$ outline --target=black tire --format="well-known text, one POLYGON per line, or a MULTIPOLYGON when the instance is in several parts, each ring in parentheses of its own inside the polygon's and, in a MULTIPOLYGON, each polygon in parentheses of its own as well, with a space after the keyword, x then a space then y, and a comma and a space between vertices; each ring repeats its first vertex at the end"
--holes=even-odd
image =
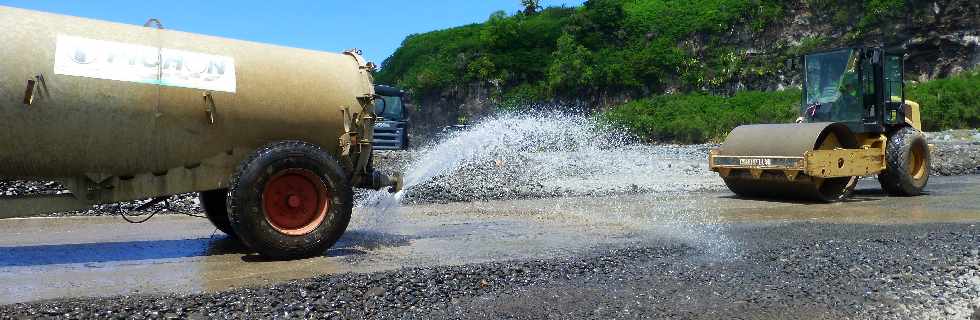
POLYGON ((227 206, 227 189, 223 189, 217 190, 199 192, 199 198, 201 206, 204 210, 207 218, 216 228, 231 237, 236 237, 236 234, 229 221, 227 206))
POLYGON ((886 148, 886 161, 887 169, 878 175, 878 179, 883 190, 892 196, 914 196, 922 194, 929 180, 931 159, 929 148, 924 135, 913 127, 903 127, 895 132, 889 137, 886 148))
POLYGON ((408 128, 406 127, 403 132, 403 138, 401 148, 403 150, 407 150, 410 146, 408 128))
POLYGON ((278 260, 304 258, 323 254, 338 241, 347 228, 351 216, 353 191, 347 178, 338 162, 317 146, 299 141, 285 141, 269 145, 259 150, 241 164, 232 180, 228 199, 229 217, 231 225, 243 243, 265 257, 278 260), (282 176, 304 175, 305 183, 326 189, 327 193, 311 197, 303 197, 302 205, 293 205, 293 195, 281 196, 271 193, 277 183, 282 176), (276 225, 275 221, 282 221, 285 206, 287 196, 290 210, 306 210, 309 199, 316 198, 323 209, 314 210, 322 218, 312 219, 301 228, 288 228, 276 225), (263 199, 264 194, 269 194, 269 199, 263 199))

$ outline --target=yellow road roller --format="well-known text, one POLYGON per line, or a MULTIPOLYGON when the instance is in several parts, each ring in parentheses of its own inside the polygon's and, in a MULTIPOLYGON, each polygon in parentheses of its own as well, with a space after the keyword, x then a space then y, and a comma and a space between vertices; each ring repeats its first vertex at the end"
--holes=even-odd
POLYGON ((884 192, 896 196, 921 195, 929 179, 930 151, 921 129, 919 104, 905 99, 903 76, 904 48, 858 47, 812 53, 802 57, 803 87, 799 118, 793 124, 767 124, 739 126, 730 133, 723 144, 709 153, 709 168, 720 175, 730 190, 739 196, 750 198, 777 198, 823 202, 833 202, 845 199, 852 193, 858 178, 876 174, 884 192))

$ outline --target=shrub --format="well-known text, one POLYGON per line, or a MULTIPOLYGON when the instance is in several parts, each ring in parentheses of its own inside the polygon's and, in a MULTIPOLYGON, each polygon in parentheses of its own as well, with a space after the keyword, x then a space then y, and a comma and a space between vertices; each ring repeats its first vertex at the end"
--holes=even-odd
POLYGON ((726 97, 697 93, 658 96, 628 103, 606 112, 604 116, 608 121, 620 126, 638 136, 649 140, 667 142, 698 143, 722 139, 736 126, 745 124, 764 123, 783 123, 791 121, 796 117, 798 110, 800 91, 793 89, 773 92, 751 91, 741 92, 731 97, 726 97))
MULTIPOLYGON (((742 91, 731 97, 725 97, 700 93, 665 95, 634 101, 611 109, 603 115, 605 119, 643 138, 654 141, 696 143, 722 140, 730 130, 739 125, 765 123, 786 123, 794 120, 798 113, 800 90, 793 89, 773 92, 755 91, 742 91)), ((960 75, 909 86, 906 94, 908 99, 918 102, 922 108, 922 120, 926 131, 980 127, 980 70, 974 70, 960 75)))
POLYGON ((950 129, 980 128, 980 68, 950 78, 933 80, 915 85, 908 86, 906 94, 907 99, 915 101, 920 104, 921 108, 924 130, 931 131, 950 129))

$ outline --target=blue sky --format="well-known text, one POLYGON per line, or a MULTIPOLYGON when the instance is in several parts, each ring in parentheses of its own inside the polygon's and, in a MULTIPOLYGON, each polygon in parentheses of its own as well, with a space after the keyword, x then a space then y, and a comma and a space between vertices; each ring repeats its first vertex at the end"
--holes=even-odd
MULTIPOLYGON (((0 0, 0 4, 9 6, 139 25, 151 17, 160 19, 166 28, 190 32, 303 48, 336 52, 351 48, 361 48, 367 58, 379 64, 394 52, 407 35, 484 21, 495 11, 502 10, 512 14, 521 8, 519 0, 408 0, 344 1, 335 0, 309 1, 282 0, 276 1, 236 1, 226 0, 196 1, 180 0, 158 1, 108 0, 95 1, 71 0, 0 0)), ((580 5, 584 0, 542 0, 543 6, 580 5)))

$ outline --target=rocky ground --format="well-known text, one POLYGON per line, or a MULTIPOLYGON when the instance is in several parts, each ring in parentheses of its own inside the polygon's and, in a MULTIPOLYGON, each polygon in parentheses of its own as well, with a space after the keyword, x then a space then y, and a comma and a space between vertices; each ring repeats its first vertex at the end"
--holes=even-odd
MULTIPOLYGON (((704 159, 709 149, 717 147, 711 144, 677 146, 635 146, 609 154, 608 158, 619 158, 619 161, 602 162, 597 160, 607 156, 597 155, 571 160, 554 161, 556 165, 551 165, 550 159, 567 157, 563 154, 511 154, 470 162, 434 177, 425 183, 414 186, 405 194, 404 201, 408 203, 431 203, 572 196, 598 196, 618 194, 662 192, 666 182, 673 191, 695 191, 725 188, 714 173, 708 171, 704 159), (612 183, 592 184, 594 176, 601 176, 612 183)), ((933 145, 931 168, 933 175, 944 176, 980 174, 980 131, 975 129, 928 133, 929 143, 933 145)), ((410 151, 390 151, 377 154, 378 167, 387 172, 401 172, 417 160, 417 153, 410 151)))
POLYGON ((961 130, 927 133, 929 142, 934 146, 932 153, 932 171, 934 175, 940 175, 945 176, 971 174, 980 174, 980 129, 973 130, 961 130))
MULTIPOLYGON (((539 198, 553 197, 598 196, 673 191, 694 191, 715 189, 720 186, 702 159, 712 145, 631 145, 611 150, 565 151, 545 151, 530 153, 495 154, 464 162, 407 189, 402 199, 404 203, 417 204, 539 198)), ((410 168, 418 155, 411 151, 397 151, 378 155, 382 170, 388 172, 406 172, 405 168, 410 168)))
MULTIPOLYGON (((139 212, 134 211, 150 200, 140 200, 107 205, 98 205, 86 210, 49 214, 45 216, 99 216, 128 214, 133 215, 141 215, 156 212, 166 214, 177 213, 198 215, 203 213, 197 193, 187 193, 173 196, 163 203, 157 204, 139 212)), ((0 180, 0 196, 17 196, 31 194, 57 194, 70 193, 57 183, 52 181, 36 181, 0 180)))
MULTIPOLYGON (((619 150, 608 158, 623 158, 616 161, 596 162, 597 155, 571 161, 562 157, 569 157, 569 153, 503 154, 498 157, 465 163, 424 183, 412 187, 403 197, 404 203, 434 203, 571 196, 595 196, 664 191, 664 180, 669 180, 672 191, 698 191, 723 187, 706 168, 703 162, 704 155, 716 144, 678 146, 630 146, 639 150, 619 150), (587 177, 602 174, 609 176, 625 171, 637 172, 610 184, 600 185, 591 184, 587 177), (624 168, 618 171, 601 173, 596 171, 642 162, 651 158, 664 164, 648 163, 624 168), (584 177, 578 181, 568 177, 584 177), (550 160, 562 165, 551 165, 550 160), (637 179, 639 183, 626 183, 637 179), (692 180, 677 179, 687 177, 692 180)), ((932 174, 942 176, 980 174, 980 130, 956 130, 926 134, 933 147, 932 174)), ((0 181, 0 196, 11 196, 36 193, 67 193, 58 183, 47 181, 0 181)), ((384 151, 375 153, 375 161, 377 169, 389 173, 403 172, 420 157, 418 151, 384 151)), ((177 212, 202 214, 196 194, 183 194, 171 198, 168 203, 157 205, 146 211, 177 212)), ((99 206, 89 210, 53 214, 50 216, 91 216, 130 213, 147 200, 99 206)))
POLYGON ((546 260, 508 261, 472 265, 414 268, 371 274, 345 274, 210 294, 174 296, 134 296, 62 300, 0 306, 0 319, 37 318, 102 319, 225 318, 262 318, 539 319, 681 318, 900 319, 977 319, 980 315, 980 233, 976 224, 854 225, 802 223, 785 225, 729 225, 724 232, 738 245, 736 253, 706 252, 701 248, 665 240, 661 243, 641 243, 631 247, 595 251, 590 255, 546 260))

